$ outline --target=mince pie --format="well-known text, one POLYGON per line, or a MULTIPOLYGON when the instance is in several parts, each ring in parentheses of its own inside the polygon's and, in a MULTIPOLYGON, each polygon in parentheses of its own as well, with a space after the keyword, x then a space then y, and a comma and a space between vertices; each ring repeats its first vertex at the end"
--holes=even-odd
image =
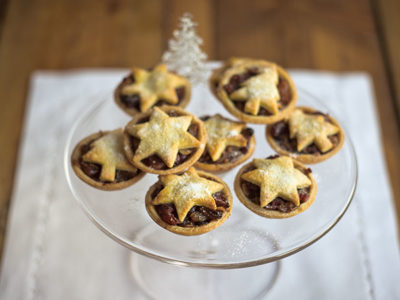
POLYGON ((204 151, 206 140, 206 132, 203 122, 193 115, 178 107, 170 106, 164 106, 160 107, 155 107, 147 112, 136 115, 125 127, 124 140, 124 150, 130 162, 143 171, 163 175, 180 172, 193 165, 199 158, 204 151))
POLYGON ((72 153, 71 160, 73 169, 79 178, 91 186, 104 190, 115 190, 124 188, 131 185, 143 177, 146 174, 131 164, 124 155, 123 146, 123 129, 117 129, 113 131, 101 131, 87 137, 77 144, 72 153))
POLYGON ((124 78, 122 82, 117 87, 114 93, 114 99, 118 106, 129 114, 133 116, 138 113, 147 111, 154 106, 173 105, 181 107, 185 107, 189 102, 191 94, 191 86, 189 80, 172 72, 168 71, 166 65, 160 64, 150 71, 139 68, 133 68, 131 74, 124 78))
POLYGON ((292 111, 297 101, 297 92, 293 81, 287 72, 279 66, 273 63, 261 60, 241 59, 233 59, 227 66, 216 70, 211 77, 210 81, 211 86, 217 97, 229 112, 243 121, 251 123, 257 123, 268 124, 276 122, 282 119, 292 111))
POLYGON ((266 133, 267 139, 272 148, 282 155, 293 155, 299 161, 310 164, 320 162, 325 160, 337 153, 343 145, 345 138, 344 133, 337 121, 327 114, 322 113, 311 108, 305 107, 297 107, 290 115, 283 120, 267 126, 266 133))
POLYGON ((254 151, 255 147, 255 142, 254 131, 250 128, 246 127, 246 123, 232 121, 218 114, 210 117, 208 116, 201 118, 206 128, 207 136, 206 148, 196 164, 196 167, 209 171, 226 171, 238 165, 248 159, 254 151))
POLYGON ((302 164, 287 156, 271 156, 265 159, 255 159, 241 168, 236 176, 234 185, 235 191, 240 201, 248 208, 257 214, 264 217, 271 218, 284 218, 296 215, 307 209, 315 200, 317 189, 316 183, 312 175, 312 171, 302 164))
POLYGON ((209 173, 197 171, 192 167, 185 172, 178 174, 160 175, 158 180, 147 192, 145 201, 147 210, 151 218, 162 227, 174 233, 184 235, 197 235, 202 234, 214 229, 220 225, 228 218, 231 213, 232 205, 232 195, 227 185, 218 177, 209 173))

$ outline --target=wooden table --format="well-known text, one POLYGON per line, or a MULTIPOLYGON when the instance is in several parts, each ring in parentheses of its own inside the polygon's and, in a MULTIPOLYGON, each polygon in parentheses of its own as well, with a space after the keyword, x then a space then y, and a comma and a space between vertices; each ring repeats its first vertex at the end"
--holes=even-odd
POLYGON ((336 71, 368 71, 371 75, 375 86, 376 104, 379 112, 385 157, 389 171, 398 216, 400 216, 400 141, 399 133, 400 112, 400 2, 395 0, 347 0, 327 1, 319 0, 285 1, 201 0, 192 1, 182 0, 111 0, 107 1, 89 0, 72 1, 68 0, 51 1, 41 0, 0 0, 0 99, 1 103, 0 120, 0 251, 3 247, 8 212, 12 195, 13 180, 23 124, 29 78, 33 70, 41 69, 67 69, 71 68, 151 66, 158 62, 177 23, 177 18, 187 11, 192 13, 199 24, 198 30, 205 42, 204 49, 211 59, 223 59, 233 56, 245 56, 270 59, 288 68, 305 68, 336 71))

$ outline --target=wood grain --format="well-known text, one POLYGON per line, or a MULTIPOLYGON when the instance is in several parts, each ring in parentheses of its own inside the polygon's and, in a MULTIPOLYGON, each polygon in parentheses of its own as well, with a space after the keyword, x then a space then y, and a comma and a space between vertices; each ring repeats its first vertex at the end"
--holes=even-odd
POLYGON ((392 89, 392 96, 395 101, 394 109, 397 111, 398 125, 400 127, 400 47, 400 1, 394 0, 388 0, 384 1, 380 0, 375 0, 371 2, 375 10, 377 26, 381 40, 381 47, 389 78, 389 84, 392 89))
POLYGON ((370 73, 374 83, 386 158, 396 202, 398 215, 400 215, 400 155, 400 142, 394 105, 400 94, 399 30, 398 3, 394 0, 385 1, 377 0, 334 1, 312 0, 297 1, 259 0, 248 1, 238 0, 196 1, 174 0, 118 0, 96 1, 92 0, 72 1, 65 0, 49 1, 0 0, 0 100, 3 108, 0 112, 0 198, 0 250, 2 248, 15 167, 20 138, 29 78, 31 72, 37 69, 63 69, 89 67, 129 67, 133 65, 148 67, 158 62, 177 23, 178 17, 186 11, 192 13, 199 24, 198 30, 204 41, 204 48, 211 59, 224 59, 231 56, 245 56, 267 58, 290 68, 307 68, 337 71, 366 71, 370 73), (389 80, 393 80, 392 89, 389 80))
POLYGON ((7 4, 8 4, 7 0, 0 0, 0 38, 1 36, 2 30, 5 17, 5 14, 7 10, 7 4))

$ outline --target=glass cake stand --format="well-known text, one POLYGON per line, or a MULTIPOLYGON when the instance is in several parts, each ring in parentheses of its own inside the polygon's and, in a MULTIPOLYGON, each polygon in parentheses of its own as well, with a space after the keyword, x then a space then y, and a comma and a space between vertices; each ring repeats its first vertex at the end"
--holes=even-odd
MULTIPOLYGON (((183 295, 191 299, 260 299, 273 285, 279 272, 279 260, 302 250, 318 240, 334 227, 344 214, 353 197, 357 180, 357 163, 353 146, 348 133, 343 147, 338 154, 324 162, 310 166, 318 184, 318 190, 315 202, 308 210, 296 216, 286 219, 267 219, 254 214, 242 205, 233 192, 234 177, 240 166, 219 175, 231 188, 234 197, 232 214, 226 222, 216 229, 206 234, 190 237, 177 235, 163 229, 153 222, 146 212, 144 200, 146 191, 158 178, 150 173, 131 187, 118 191, 103 191, 95 189, 78 179, 71 168, 70 157, 74 146, 83 138, 100 130, 109 130, 124 126, 131 119, 113 103, 111 93, 105 97, 89 99, 94 102, 93 106, 79 118, 71 130, 65 150, 65 169, 68 182, 73 194, 87 215, 105 234, 132 251, 130 263, 134 278, 148 296, 155 299, 181 299, 183 295)), ((193 96, 187 110, 199 116, 213 114, 218 112, 232 119, 219 102, 213 97, 205 86, 195 86, 193 96)), ((252 158, 257 157, 262 158, 274 154, 265 139, 265 126, 249 124, 255 131, 257 146, 252 158)), ((307 105, 328 113, 327 108, 311 95, 300 89, 298 105, 307 105)))

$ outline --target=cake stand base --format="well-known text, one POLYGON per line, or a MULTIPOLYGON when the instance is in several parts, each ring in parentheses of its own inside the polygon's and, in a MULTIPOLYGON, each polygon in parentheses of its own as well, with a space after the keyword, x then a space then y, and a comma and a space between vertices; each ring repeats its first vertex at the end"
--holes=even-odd
POLYGON ((181 299, 185 298, 195 300, 200 299, 217 300, 224 299, 261 299, 272 287, 276 281, 280 268, 280 261, 274 262, 259 266, 237 269, 220 269, 196 268, 180 266, 169 264, 145 257, 136 253, 132 252, 130 256, 130 265, 133 276, 136 282, 142 289, 146 295, 153 299, 181 299))

